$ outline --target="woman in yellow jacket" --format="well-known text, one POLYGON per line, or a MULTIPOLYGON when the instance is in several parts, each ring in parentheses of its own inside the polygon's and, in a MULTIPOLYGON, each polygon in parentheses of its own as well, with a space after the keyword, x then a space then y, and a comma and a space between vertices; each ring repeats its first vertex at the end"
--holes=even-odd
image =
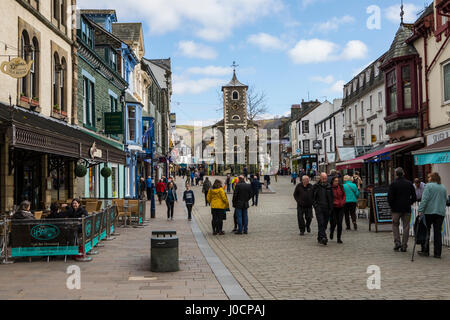
POLYGON ((229 207, 229 202, 220 180, 216 180, 211 188, 208 192, 207 196, 207 200, 211 207, 212 221, 213 235, 224 235, 224 232, 222 230, 223 226, 223 222, 226 218, 226 212, 229 207))

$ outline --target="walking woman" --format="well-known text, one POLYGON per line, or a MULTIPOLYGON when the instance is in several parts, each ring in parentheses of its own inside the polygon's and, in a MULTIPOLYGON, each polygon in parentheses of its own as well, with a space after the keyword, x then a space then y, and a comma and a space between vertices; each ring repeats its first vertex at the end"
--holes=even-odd
POLYGON ((173 182, 169 182, 166 199, 167 211, 168 220, 173 220, 174 209, 174 205, 176 201, 177 203, 177 196, 176 191, 175 191, 173 182))
POLYGON ((156 191, 158 196, 159 204, 162 202, 166 187, 162 180, 160 179, 158 183, 157 182, 156 191))
POLYGON ((332 240, 334 236, 334 232, 337 225, 337 243, 342 244, 342 225, 344 213, 344 208, 346 201, 346 196, 345 191, 343 185, 339 183, 339 179, 336 175, 331 181, 333 194, 333 211, 331 216, 330 231, 330 239, 332 240))
POLYGON ((344 177, 344 187, 345 191, 346 201, 344 209, 345 219, 347 230, 351 230, 350 225, 350 216, 354 226, 354 230, 357 230, 356 215, 356 206, 358 197, 360 193, 357 186, 352 182, 352 178, 346 174, 344 177))
MULTIPOLYGON (((434 245, 434 258, 441 258, 442 246, 442 238, 441 234, 443 222, 445 218, 446 212, 447 190, 441 183, 441 178, 437 172, 435 172, 430 175, 430 179, 424 190, 418 211, 419 215, 425 214, 428 236, 430 235, 431 227, 433 227, 434 245)), ((429 256, 429 241, 422 245, 422 250, 418 253, 423 256, 429 256)))
POLYGON ((212 187, 208 192, 207 196, 207 200, 211 207, 212 221, 213 235, 224 235, 223 229, 223 222, 226 218, 226 212, 229 208, 229 204, 228 199, 224 190, 222 186, 222 182, 216 179, 212 187))

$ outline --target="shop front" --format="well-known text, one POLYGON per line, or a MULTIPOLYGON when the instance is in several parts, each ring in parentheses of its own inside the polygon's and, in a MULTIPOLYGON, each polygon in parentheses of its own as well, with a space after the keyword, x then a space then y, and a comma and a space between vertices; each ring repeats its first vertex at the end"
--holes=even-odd
POLYGON ((12 210, 24 200, 30 201, 34 210, 48 208, 53 201, 70 199, 76 196, 76 186, 75 169, 76 165, 82 163, 89 169, 99 164, 111 162, 125 164, 125 153, 88 134, 84 130, 60 120, 53 119, 34 112, 15 107, 0 105, 0 129, 2 134, 1 151, 1 208, 3 212, 12 210))
POLYGON ((297 171, 304 169, 306 173, 310 173, 311 170, 316 171, 318 170, 318 158, 317 154, 305 154, 298 157, 297 158, 297 171))

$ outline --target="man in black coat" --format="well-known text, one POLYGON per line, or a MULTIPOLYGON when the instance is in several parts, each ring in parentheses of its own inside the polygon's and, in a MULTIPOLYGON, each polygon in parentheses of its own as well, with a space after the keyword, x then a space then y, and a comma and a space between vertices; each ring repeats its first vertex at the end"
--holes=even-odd
POLYGON ((297 203, 297 212, 298 224, 301 236, 305 235, 304 234, 306 229, 308 233, 312 232, 310 226, 312 221, 313 215, 312 211, 313 199, 313 187, 310 183, 309 177, 305 175, 302 178, 302 182, 297 185, 293 195, 297 203), (306 223, 304 222, 306 218, 306 223))
POLYGON ((404 172, 402 168, 397 168, 395 171, 397 178, 389 187, 388 196, 388 202, 392 212, 392 218, 393 222, 392 226, 395 246, 394 247, 394 251, 399 251, 399 249, 403 252, 407 252, 407 247, 409 236, 411 213, 411 205, 417 200, 413 183, 404 178, 404 172), (403 238, 401 243, 399 228, 401 218, 403 226, 403 238))
POLYGON ((243 176, 239 176, 239 181, 234 191, 233 198, 232 202, 236 212, 236 216, 238 224, 238 229, 236 234, 248 234, 248 215, 249 201, 252 196, 252 188, 250 184, 245 183, 245 179, 243 176))
POLYGON ((331 186, 327 181, 327 173, 321 173, 320 177, 320 181, 314 185, 313 190, 313 206, 315 210, 317 222, 318 222, 318 241, 320 244, 327 245, 328 240, 327 239, 326 231, 328 223, 331 213, 333 209, 333 194, 331 186))
POLYGON ((252 206, 258 206, 258 203, 259 191, 261 188, 261 184, 255 175, 252 180, 251 178, 252 196, 252 206))

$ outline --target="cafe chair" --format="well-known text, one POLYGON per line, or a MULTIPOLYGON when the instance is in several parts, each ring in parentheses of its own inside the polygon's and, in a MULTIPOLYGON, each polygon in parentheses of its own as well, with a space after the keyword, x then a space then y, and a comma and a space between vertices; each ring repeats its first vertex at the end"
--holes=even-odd
POLYGON ((87 202, 85 206, 86 211, 89 213, 97 211, 96 208, 97 210, 97 202, 87 202))
POLYGON ((96 211, 98 212, 101 211, 103 203, 101 200, 98 200, 97 203, 96 211))
POLYGON ((134 221, 137 225, 138 224, 139 214, 139 200, 128 200, 128 211, 130 214, 130 223, 134 221))

